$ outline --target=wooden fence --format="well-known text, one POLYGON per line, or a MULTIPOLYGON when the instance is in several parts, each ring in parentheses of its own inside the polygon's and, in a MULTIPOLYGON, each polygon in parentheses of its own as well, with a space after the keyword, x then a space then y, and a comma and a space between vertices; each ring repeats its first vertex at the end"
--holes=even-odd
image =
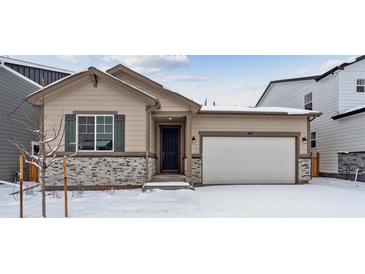
POLYGON ((319 152, 312 154, 311 159, 312 176, 313 177, 318 177, 319 175, 319 170, 320 156, 319 152))
POLYGON ((29 166, 29 181, 35 182, 39 182, 39 169, 34 165, 30 163, 29 166))

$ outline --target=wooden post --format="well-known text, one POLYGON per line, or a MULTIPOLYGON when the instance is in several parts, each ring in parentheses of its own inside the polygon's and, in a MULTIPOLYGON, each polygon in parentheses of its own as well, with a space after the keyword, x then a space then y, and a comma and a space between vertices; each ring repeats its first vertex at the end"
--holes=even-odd
POLYGON ((23 156, 21 153, 19 156, 19 180, 20 190, 19 194, 20 208, 20 218, 23 218, 23 182, 24 178, 23 167, 23 156))
POLYGON ((65 217, 68 217, 68 205, 67 188, 67 156, 64 156, 63 161, 64 179, 64 209, 65 217))
POLYGON ((192 177, 192 116, 190 112, 186 117, 186 133, 185 131, 186 137, 185 147, 186 159, 186 177, 188 182, 193 186, 192 177))

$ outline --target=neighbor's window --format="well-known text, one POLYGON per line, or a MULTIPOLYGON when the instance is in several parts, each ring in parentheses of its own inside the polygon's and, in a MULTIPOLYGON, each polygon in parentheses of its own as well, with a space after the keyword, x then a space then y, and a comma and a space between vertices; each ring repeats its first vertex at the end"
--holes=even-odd
POLYGON ((86 116, 78 116, 78 151, 113 151, 113 135, 114 131, 113 126, 113 115, 88 115, 86 116))
POLYGON ((365 91, 365 79, 357 79, 357 92, 360 92, 364 93, 365 91))
POLYGON ((316 132, 311 132, 311 148, 315 148, 316 146, 316 132))
POLYGON ((304 97, 304 108, 307 110, 312 110, 312 92, 307 94, 304 97))

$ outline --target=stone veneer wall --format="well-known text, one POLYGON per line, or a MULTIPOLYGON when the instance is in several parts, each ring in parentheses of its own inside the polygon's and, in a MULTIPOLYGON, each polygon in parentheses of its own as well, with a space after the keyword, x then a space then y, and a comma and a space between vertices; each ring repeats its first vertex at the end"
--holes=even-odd
POLYGON ((311 180, 311 159, 309 158, 299 158, 298 163, 299 172, 298 173, 298 180, 300 183, 307 182, 311 180))
POLYGON ((201 158, 193 158, 192 161, 192 182, 195 183, 202 183, 202 176, 201 171, 202 173, 201 166, 201 158))
MULTIPOLYGON (((68 163, 68 181, 69 185, 89 185, 122 184, 132 184, 136 185, 145 183, 145 157, 75 157, 73 158, 69 158, 68 163)), ((58 158, 61 160, 49 168, 46 175, 47 185, 63 185, 63 165, 62 158, 58 158)), ((154 158, 149 158, 150 168, 149 166, 150 171, 155 172, 156 168, 156 162, 154 158)))
POLYGON ((348 153, 338 153, 338 173, 341 174, 348 175, 355 174, 357 169, 363 173, 365 172, 365 152, 352 152, 348 153))
POLYGON ((149 176, 148 180, 152 180, 151 179, 157 172, 157 159, 153 157, 149 157, 148 159, 149 171, 149 176))

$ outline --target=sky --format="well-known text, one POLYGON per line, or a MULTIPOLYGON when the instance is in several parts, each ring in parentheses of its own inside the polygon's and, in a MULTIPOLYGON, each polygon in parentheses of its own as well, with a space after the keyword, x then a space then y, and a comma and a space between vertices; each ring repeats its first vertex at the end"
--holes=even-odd
POLYGON ((152 56, 142 55, 14 55, 9 57, 70 70, 77 72, 92 66, 105 70, 119 63, 124 65, 162 84, 166 87, 187 97, 201 104, 207 99, 208 105, 214 104, 224 106, 254 106, 270 81, 274 80, 320 74, 341 63, 352 61, 357 56, 331 55, 300 55, 296 56, 272 55, 241 55, 237 56, 229 55, 156 55, 152 56))

